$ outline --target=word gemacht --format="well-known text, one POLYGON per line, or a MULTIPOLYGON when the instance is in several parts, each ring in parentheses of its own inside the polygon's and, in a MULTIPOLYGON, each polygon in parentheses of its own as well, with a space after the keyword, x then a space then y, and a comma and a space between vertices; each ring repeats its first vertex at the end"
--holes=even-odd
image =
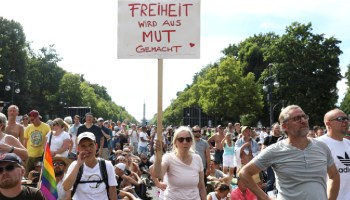
POLYGON ((178 53, 180 48, 183 46, 179 46, 163 47, 156 47, 158 46, 150 47, 145 47, 142 45, 140 45, 136 47, 136 52, 139 53, 150 53, 154 52, 152 53, 161 52, 174 52, 178 53))

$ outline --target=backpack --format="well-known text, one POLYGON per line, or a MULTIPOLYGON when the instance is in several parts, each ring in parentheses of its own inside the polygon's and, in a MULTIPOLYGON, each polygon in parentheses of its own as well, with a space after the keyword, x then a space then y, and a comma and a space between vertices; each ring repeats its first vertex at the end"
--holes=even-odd
POLYGON ((108 181, 108 177, 105 160, 100 158, 98 158, 99 168, 100 166, 100 171, 102 176, 102 180, 98 181, 95 180, 91 181, 81 181, 82 176, 83 172, 83 169, 84 165, 81 165, 79 169, 75 183, 73 184, 73 188, 71 193, 71 197, 73 197, 78 185, 79 184, 90 183, 94 182, 95 183, 100 183, 104 182, 106 186, 107 194, 109 200, 108 191, 109 186, 108 181))

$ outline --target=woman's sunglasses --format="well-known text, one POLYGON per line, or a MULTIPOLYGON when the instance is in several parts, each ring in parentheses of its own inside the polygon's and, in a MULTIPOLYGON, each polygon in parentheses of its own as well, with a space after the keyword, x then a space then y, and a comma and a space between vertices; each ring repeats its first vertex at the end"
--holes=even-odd
POLYGON ((192 137, 180 137, 176 139, 178 140, 177 141, 181 142, 180 143, 184 142, 185 139, 187 143, 188 141, 188 143, 192 141, 192 137))

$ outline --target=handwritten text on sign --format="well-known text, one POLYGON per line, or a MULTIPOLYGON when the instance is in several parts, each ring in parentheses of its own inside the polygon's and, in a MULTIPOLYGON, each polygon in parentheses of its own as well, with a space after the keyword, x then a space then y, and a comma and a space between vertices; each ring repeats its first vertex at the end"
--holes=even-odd
POLYGON ((148 1, 124 0, 119 0, 118 7, 118 58, 199 58, 200 52, 200 0, 160 0, 156 1, 152 0, 148 1))

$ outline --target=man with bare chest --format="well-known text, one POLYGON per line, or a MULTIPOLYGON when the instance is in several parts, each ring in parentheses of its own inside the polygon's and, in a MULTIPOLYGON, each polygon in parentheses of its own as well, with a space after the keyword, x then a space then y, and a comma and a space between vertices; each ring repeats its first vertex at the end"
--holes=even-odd
POLYGON ((221 143, 225 136, 224 131, 225 128, 220 125, 218 125, 217 128, 217 132, 208 139, 208 142, 210 146, 210 148, 213 148, 212 143, 213 140, 215 143, 215 148, 214 146, 215 152, 214 156, 215 162, 216 162, 221 165, 222 165, 223 161, 223 147, 221 143))
POLYGON ((18 106, 14 105, 12 105, 8 107, 8 112, 7 110, 8 116, 8 123, 4 132, 15 137, 23 144, 23 141, 24 127, 20 124, 16 122, 16 118, 19 114, 19 110, 18 106))

